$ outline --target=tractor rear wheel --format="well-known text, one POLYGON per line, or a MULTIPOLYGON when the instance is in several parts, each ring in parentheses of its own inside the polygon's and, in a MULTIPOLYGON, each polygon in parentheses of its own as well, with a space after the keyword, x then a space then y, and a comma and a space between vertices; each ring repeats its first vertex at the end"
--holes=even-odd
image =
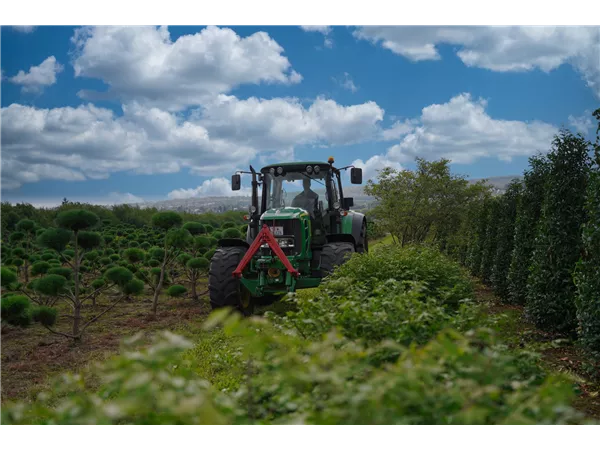
POLYGON ((223 247, 217 249, 212 257, 209 272, 209 289, 210 303, 213 310, 225 307, 231 307, 236 309, 246 316, 253 314, 254 304, 253 299, 248 290, 244 288, 239 279, 234 278, 232 274, 247 251, 246 247, 223 247))
POLYGON ((322 275, 325 276, 329 275, 334 270, 336 266, 342 265, 355 251, 353 243, 343 242, 336 242, 334 243, 329 243, 324 245, 321 252, 321 267, 322 275))
POLYGON ((363 222, 363 224, 361 230, 360 238, 356 248, 357 253, 367 253, 368 251, 368 244, 367 227, 366 222, 363 222))

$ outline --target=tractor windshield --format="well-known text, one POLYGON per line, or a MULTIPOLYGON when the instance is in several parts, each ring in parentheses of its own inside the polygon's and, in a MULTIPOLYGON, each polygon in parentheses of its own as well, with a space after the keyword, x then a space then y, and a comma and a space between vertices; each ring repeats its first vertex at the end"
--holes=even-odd
POLYGON ((325 188, 329 175, 329 171, 321 171, 323 172, 309 174, 300 172, 289 172, 279 176, 269 173, 265 174, 263 192, 267 195, 266 202, 267 209, 275 208, 281 208, 286 206, 297 207, 304 209, 314 216, 315 211, 318 207, 318 201, 327 201, 325 193, 325 188))

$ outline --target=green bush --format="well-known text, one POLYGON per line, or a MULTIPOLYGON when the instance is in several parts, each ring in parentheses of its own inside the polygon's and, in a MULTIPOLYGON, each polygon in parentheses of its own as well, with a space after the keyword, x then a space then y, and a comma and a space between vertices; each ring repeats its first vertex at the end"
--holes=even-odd
POLYGON ((74 210, 69 210, 59 213, 56 219, 56 222, 59 227, 75 231, 78 231, 92 227, 98 223, 99 219, 97 215, 90 211, 81 209, 72 209, 74 210))
POLYGON ((47 272, 47 274, 58 275, 68 280, 71 280, 73 272, 71 268, 65 267, 51 267, 47 272))
POLYGON ((373 290, 380 282, 392 279, 400 282, 402 286, 409 288, 416 282, 422 283, 423 296, 436 298, 448 305, 458 306, 460 301, 471 297, 473 293, 471 283, 468 278, 466 271, 455 262, 443 255, 436 249, 416 246, 402 247, 391 245, 381 245, 371 250, 368 254, 355 254, 348 262, 337 268, 333 276, 348 278, 353 285, 362 285, 365 289, 373 290))
POLYGON ((2 287, 7 287, 12 284, 16 282, 17 282, 17 274, 13 271, 3 266, 0 270, 0 279, 2 287))
POLYGON ((2 320, 12 325, 22 327, 27 327, 31 322, 31 305, 30 301, 26 296, 20 295, 13 295, 8 297, 4 296, 1 300, 0 307, 0 313, 2 320))
POLYGON ((40 261, 32 265, 31 270, 31 275, 34 276, 45 274, 51 267, 49 263, 45 261, 40 261))
POLYGON ((43 325, 48 327, 52 327, 56 323, 57 315, 57 309, 46 306, 39 306, 32 309, 32 318, 34 322, 38 322, 43 325))
POLYGON ((236 228, 228 228, 223 231, 222 236, 224 238, 234 239, 238 239, 242 236, 240 231, 236 228))
POLYGON ((170 286, 167 292, 170 297, 180 297, 184 296, 187 292, 187 288, 181 285, 176 284, 171 286, 170 286))
POLYGON ((554 139, 552 151, 548 155, 550 167, 545 187, 545 195, 539 229, 535 241, 527 292, 526 311, 529 318, 542 330, 573 334, 577 325, 575 304, 576 288, 573 279, 573 272, 582 252, 582 227, 586 219, 585 196, 590 166, 588 143, 582 138, 564 130, 554 139))

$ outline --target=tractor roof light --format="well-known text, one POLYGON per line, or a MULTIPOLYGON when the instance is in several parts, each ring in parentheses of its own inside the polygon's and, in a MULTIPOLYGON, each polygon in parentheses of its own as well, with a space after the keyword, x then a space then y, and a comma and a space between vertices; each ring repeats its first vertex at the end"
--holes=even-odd
POLYGON ((331 164, 335 163, 334 162, 334 157, 332 156, 331 155, 328 159, 328 163, 331 164))
POLYGON ((340 203, 338 202, 334 202, 333 204, 333 208, 337 210, 341 209, 340 208, 340 203))
POLYGON ((249 207, 249 211, 251 214, 256 212, 256 206, 252 205, 249 207))
POLYGON ((277 169, 277 174, 280 175, 283 173, 283 167, 279 166, 277 169))

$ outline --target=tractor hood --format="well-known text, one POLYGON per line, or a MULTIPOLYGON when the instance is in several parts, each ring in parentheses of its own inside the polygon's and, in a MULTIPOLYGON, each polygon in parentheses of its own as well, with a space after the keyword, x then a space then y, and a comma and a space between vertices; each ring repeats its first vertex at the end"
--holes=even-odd
POLYGON ((271 220, 292 219, 296 219, 304 216, 308 216, 308 212, 302 208, 292 207, 283 207, 281 208, 277 208, 269 209, 261 215, 261 220, 271 220))

